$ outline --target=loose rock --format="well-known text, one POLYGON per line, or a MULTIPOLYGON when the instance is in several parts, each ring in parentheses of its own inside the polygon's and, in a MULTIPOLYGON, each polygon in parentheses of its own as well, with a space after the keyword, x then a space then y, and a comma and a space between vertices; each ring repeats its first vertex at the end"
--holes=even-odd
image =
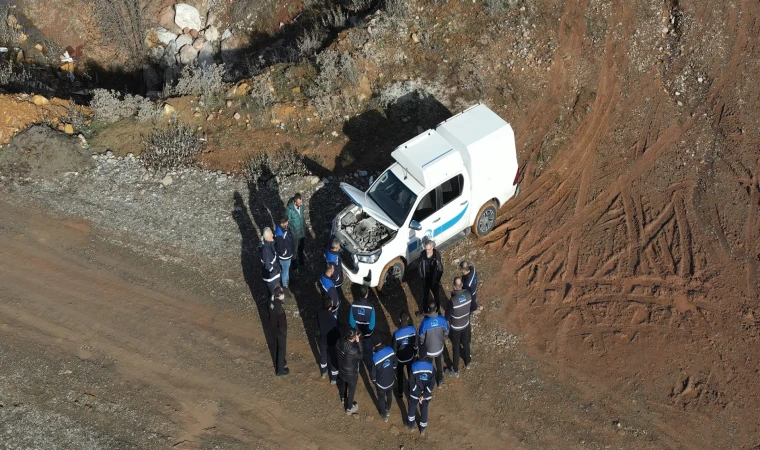
POLYGON ((194 7, 184 3, 179 3, 174 5, 174 10, 175 14, 174 19, 174 23, 181 28, 202 29, 201 17, 199 11, 194 7))

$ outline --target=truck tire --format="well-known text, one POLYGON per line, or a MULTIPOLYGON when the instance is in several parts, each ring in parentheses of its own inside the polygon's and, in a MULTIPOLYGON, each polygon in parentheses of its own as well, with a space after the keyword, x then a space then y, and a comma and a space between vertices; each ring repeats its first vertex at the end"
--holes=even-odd
POLYGON ((405 268, 404 261, 399 257, 390 261, 385 267, 381 273, 377 288, 379 291, 386 292, 390 289, 396 286, 400 286, 404 276, 405 268))
POLYGON ((494 228, 497 211, 496 203, 493 201, 489 201, 482 206, 477 215, 475 221, 472 226, 472 232, 479 238, 485 237, 494 228))

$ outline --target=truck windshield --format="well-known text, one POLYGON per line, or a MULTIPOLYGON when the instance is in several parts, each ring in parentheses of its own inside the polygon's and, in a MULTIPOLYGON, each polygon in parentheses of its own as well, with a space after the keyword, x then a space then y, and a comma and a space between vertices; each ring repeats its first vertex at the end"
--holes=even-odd
POLYGON ((401 227, 403 222, 408 215, 416 201, 417 196, 401 181, 389 170, 384 173, 379 178, 368 191, 368 195, 397 226, 401 227))

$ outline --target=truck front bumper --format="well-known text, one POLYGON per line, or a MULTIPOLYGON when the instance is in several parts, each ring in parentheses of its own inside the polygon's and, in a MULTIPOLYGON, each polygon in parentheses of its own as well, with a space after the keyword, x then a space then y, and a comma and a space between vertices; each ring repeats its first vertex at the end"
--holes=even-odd
POLYGON ((364 285, 371 287, 376 287, 379 281, 379 276, 382 269, 373 264, 371 265, 362 263, 358 263, 356 273, 344 266, 344 274, 352 283, 364 285))

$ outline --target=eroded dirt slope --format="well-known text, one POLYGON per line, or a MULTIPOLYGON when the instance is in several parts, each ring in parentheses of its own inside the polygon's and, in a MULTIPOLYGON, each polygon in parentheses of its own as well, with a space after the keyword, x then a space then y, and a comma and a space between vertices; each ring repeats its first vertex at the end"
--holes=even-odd
POLYGON ((589 388, 614 393, 621 409, 649 411, 660 425, 660 430, 690 448, 752 448, 760 442, 760 378, 760 307, 758 300, 760 170, 757 117, 752 107, 760 96, 760 88, 751 80, 758 71, 758 3, 748 0, 724 4, 683 1, 662 2, 659 8, 640 8, 629 2, 616 2, 600 12, 608 31, 602 55, 578 59, 589 47, 586 15, 597 2, 568 2, 559 25, 560 40, 548 92, 518 124, 516 132, 528 170, 522 196, 504 210, 489 243, 507 254, 503 269, 510 299, 503 318, 524 333, 536 353, 589 383, 589 388), (568 95, 568 85, 577 79, 586 80, 588 94, 568 95), (556 149, 547 163, 544 154, 552 137, 556 149))

